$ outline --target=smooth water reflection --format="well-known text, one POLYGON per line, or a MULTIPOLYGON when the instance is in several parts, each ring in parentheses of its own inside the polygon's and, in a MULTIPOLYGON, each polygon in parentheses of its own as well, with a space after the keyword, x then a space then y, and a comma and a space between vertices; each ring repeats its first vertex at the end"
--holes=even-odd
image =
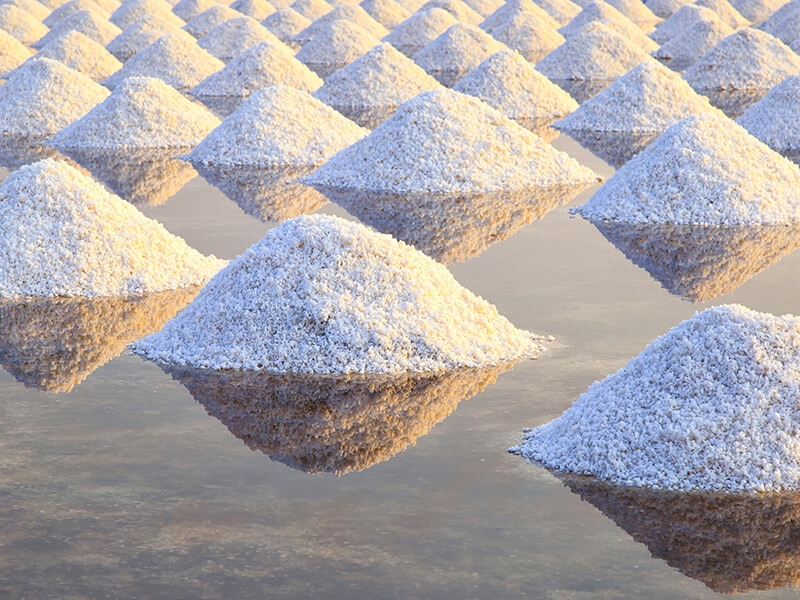
POLYGON ((595 155, 614 167, 619 168, 640 152, 662 134, 659 132, 638 133, 622 132, 607 132, 584 130, 564 130, 565 133, 595 155))

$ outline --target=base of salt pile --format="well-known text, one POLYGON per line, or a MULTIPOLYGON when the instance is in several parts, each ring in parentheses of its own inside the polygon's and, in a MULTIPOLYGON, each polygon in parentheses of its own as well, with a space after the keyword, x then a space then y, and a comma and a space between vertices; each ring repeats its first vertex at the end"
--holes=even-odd
POLYGON ((160 332, 135 343, 133 351, 157 362, 212 369, 239 369, 286 373, 377 373, 430 372, 462 367, 486 367, 540 354, 547 340, 517 329, 490 304, 460 286, 446 268, 420 252, 387 235, 376 233, 363 225, 323 214, 294 218, 269 231, 262 240, 243 253, 209 283, 194 302, 160 332))
POLYGON ((523 444, 511 450, 550 469, 594 476, 617 484, 686 491, 757 492, 800 489, 800 416, 796 408, 800 385, 800 317, 775 315, 755 312, 739 305, 723 305, 702 311, 655 340, 620 371, 593 385, 560 417, 527 433, 523 444))

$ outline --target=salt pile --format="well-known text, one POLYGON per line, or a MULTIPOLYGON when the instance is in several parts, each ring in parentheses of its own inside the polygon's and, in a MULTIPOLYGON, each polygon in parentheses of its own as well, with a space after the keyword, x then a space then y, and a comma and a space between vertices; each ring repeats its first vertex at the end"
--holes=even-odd
POLYGON ((30 45, 44 36, 48 33, 48 28, 32 16, 23 10, 15 6, 6 4, 0 5, 0 29, 10 34, 20 42, 26 45, 30 45))
POLYGON ((307 93, 290 87, 275 86, 257 92, 247 99, 191 152, 188 157, 191 162, 204 165, 289 166, 296 167, 322 164, 337 152, 362 138, 367 132, 307 93))
POLYGON ((378 45, 354 62, 331 74, 322 87, 314 93, 314 97, 336 108, 360 109, 379 108, 394 108, 424 91, 440 88, 439 83, 427 74, 416 64, 389 44, 384 42, 378 45))
POLYGON ((583 10, 567 25, 558 30, 567 39, 580 34, 588 23, 601 23, 617 33, 624 38, 631 44, 648 53, 658 49, 658 44, 650 38, 636 25, 611 5, 601 0, 596 0, 584 6, 583 10))
POLYGON ((647 4, 648 8, 655 14, 660 17, 666 19, 668 18, 683 6, 690 4, 693 0, 650 0, 647 4))
POLYGON ((562 26, 566 24, 581 12, 581 6, 570 0, 536 0, 536 4, 542 8, 562 26))
POLYGON ((393 29, 391 33, 382 39, 392 45, 407 56, 412 57, 425 45, 436 38, 458 22, 453 15, 441 8, 434 8, 429 10, 416 13, 393 29))
POLYGON ((394 0, 363 0, 359 5, 374 19, 390 30, 411 16, 411 13, 394 0))
POLYGON ((800 171, 793 163, 776 153, 728 118, 706 114, 687 118, 672 126, 654 142, 627 163, 576 212, 590 221, 608 220, 631 223, 677 223, 718 225, 782 223, 800 219, 800 171))
POLYGON ((277 11, 262 21, 262 25, 282 41, 291 47, 296 47, 293 41, 294 37, 311 24, 309 20, 290 8, 285 8, 277 11))
POLYGON ((594 173, 478 99, 445 89, 423 93, 402 105, 395 114, 366 137, 341 151, 304 181, 315 186, 389 192, 437 192, 472 193, 529 189, 537 186, 593 183, 598 179, 594 173))
POLYGON ((269 231, 264 238, 235 260, 203 289, 197 299, 159 332, 134 345, 134 352, 160 362, 214 369, 237 369, 292 373, 387 373, 439 371, 463 367, 485 367, 538 355, 544 348, 544 340, 514 327, 491 305, 459 285, 446 268, 413 248, 364 226, 331 216, 313 215, 290 220, 269 231))
POLYGON ((754 136, 776 151, 783 153, 795 153, 800 152, 800 125, 796 116, 800 113, 800 76, 793 76, 787 78, 769 91, 765 97, 747 109, 736 121, 754 136))
POLYGON ((61 21, 52 28, 47 34, 31 45, 35 48, 41 48, 72 31, 76 31, 83 34, 101 45, 105 46, 121 33, 121 29, 100 16, 92 10, 82 10, 61 21))
POLYGON ((325 28, 321 30, 297 52, 296 58, 305 64, 321 77, 325 78, 336 70, 353 62, 379 43, 377 39, 357 25, 349 21, 343 20, 336 20, 327 24, 325 28))
POLYGON ((373 36, 378 39, 388 35, 389 31, 382 25, 373 19, 368 13, 358 6, 343 5, 337 7, 315 21, 302 31, 296 35, 293 41, 301 46, 305 44, 319 32, 328 26, 333 21, 341 19, 351 21, 373 36))
POLYGON ((129 59, 120 70, 103 82, 112 90, 125 79, 136 76, 155 77, 161 79, 180 91, 191 89, 211 74, 223 68, 224 63, 199 48, 194 38, 186 32, 178 31, 161 38, 129 59))
POLYGON ((465 3, 484 18, 489 16, 503 5, 504 1, 502 0, 466 0, 465 3))
POLYGON ((763 26, 762 29, 766 32, 781 40, 786 44, 790 44, 800 37, 800 5, 796 5, 794 10, 785 15, 781 21, 773 24, 763 26))
POLYGON ((321 87, 323 82, 319 77, 294 57, 290 49, 282 44, 261 43, 235 58, 222 69, 212 74, 192 89, 191 94, 197 98, 210 97, 246 97, 258 90, 276 85, 293 87, 310 93, 321 87))
POLYGON ((62 20, 82 10, 90 10, 107 20, 111 15, 92 0, 70 0, 50 13, 47 17, 42 20, 43 24, 50 28, 62 20))
POLYGON ((259 23, 250 17, 243 16, 228 20, 215 27, 204 36, 197 41, 198 45, 212 55, 221 60, 226 62, 238 56, 247 50, 261 43, 266 42, 274 44, 281 44, 280 40, 259 23))
POLYGON ((731 4, 743 17, 753 24, 758 24, 764 21, 785 4, 785 0, 732 0, 731 4))
MULTIPOLYGON (((32 51, 25 46, 10 34, 0 28, 0 74, 4 74, 16 68, 32 55, 32 51)), ((5 74, 0 77, 5 78, 5 74)))
POLYGON ((691 4, 682 7, 678 10, 669 18, 658 25, 655 30, 649 35, 653 40, 662 45, 677 36, 685 32, 694 25, 699 22, 713 23, 711 22, 722 22, 719 16, 712 10, 708 8, 699 6, 695 4, 691 4))
POLYGON ((182 27, 186 24, 182 19, 172 12, 172 6, 164 0, 125 0, 120 6, 110 17, 110 21, 122 29, 124 29, 133 24, 140 18, 147 14, 155 15, 172 24, 178 27, 182 27))
POLYGON ((51 9, 36 0, 6 0, 1 3, 4 4, 12 5, 23 10, 40 22, 48 16, 52 12, 51 9))
POLYGON ((464 2, 460 0, 428 0, 418 11, 421 12, 434 8, 441 8, 452 14, 456 18, 459 23, 472 26, 477 27, 484 21, 484 17, 475 11, 468 5, 464 2))
POLYGON ((769 33, 776 27, 779 27, 784 20, 792 14, 800 5, 800 0, 792 0, 784 3, 764 21, 757 27, 769 33))
POLYGON ((102 46, 79 32, 72 31, 52 42, 40 50, 36 56, 49 58, 56 60, 96 81, 104 79, 122 67, 122 63, 113 56, 102 46))
POLYGON ((312 22, 321 17, 328 12, 333 11, 333 6, 323 0, 296 0, 289 6, 294 10, 312 22))
POLYGON ((712 10, 727 24, 735 30, 750 26, 750 22, 746 19, 726 0, 695 0, 695 4, 702 7, 706 7, 712 10))
POLYGON ((664 131, 671 125, 690 115, 709 113, 724 117, 722 113, 710 105, 706 98, 698 94, 676 73, 652 61, 644 63, 618 79, 607 88, 580 106, 577 110, 555 124, 558 129, 631 132, 635 133, 664 131))
POLYGON ((622 370, 591 386, 561 417, 526 434, 524 444, 512 450, 551 469, 592 475, 617 484, 690 491, 753 492, 796 490, 800 487, 800 461, 795 440, 798 427, 796 405, 800 384, 800 367, 797 350, 800 319, 791 315, 779 316, 756 312, 739 305, 723 305, 700 312, 652 342, 622 370))
POLYGON ((674 37, 668 42, 665 43, 652 55, 675 71, 682 71, 693 64, 725 38, 732 34, 733 30, 723 22, 718 20, 711 22, 700 21, 681 34, 674 37))
POLYGON ((528 14, 520 14, 513 17, 491 31, 491 37, 504 44, 510 49, 518 51, 525 59, 534 64, 564 42, 565 38, 553 28, 543 24, 532 16, 528 14))
POLYGON ((457 83, 453 90, 479 98, 513 120, 545 119, 549 120, 565 116, 578 108, 578 103, 568 94, 539 73, 518 53, 503 51, 492 55, 457 83))
POLYGON ((120 61, 125 62, 139 52, 154 43, 160 38, 180 30, 180 29, 155 15, 144 15, 107 44, 106 49, 120 61))
POLYGON ((510 20, 523 15, 527 15, 543 25, 556 29, 560 27, 559 23, 554 19, 543 9, 530 0, 508 0, 481 23, 479 27, 488 33, 493 34, 495 29, 499 28, 510 20))
POLYGON ((640 0, 607 0, 609 4, 634 23, 646 30, 661 20, 656 14, 654 14, 646 4, 640 0))
POLYGON ((56 61, 46 58, 37 58, 26 62, 9 75, 7 82, 0 86, 0 133, 18 136, 49 136, 81 117, 110 94, 108 90, 81 74, 56 61))
POLYGON ((185 22, 187 22, 207 10, 219 4, 214 0, 181 0, 172 7, 172 12, 185 22))
POLYGON ((195 146, 221 123, 219 119, 203 107, 188 100, 174 89, 159 79, 143 77, 131 77, 120 83, 109 98, 95 107, 83 117, 54 136, 51 144, 60 148, 99 148, 116 149, 139 148, 183 148, 195 146))
POLYGON ((30 296, 129 296, 203 284, 225 263, 213 257, 205 257, 193 250, 181 239, 171 234, 157 222, 146 217, 130 204, 110 193, 100 184, 63 162, 47 159, 12 172, 0 187, 0 296, 7 298, 30 296))
POLYGON ((256 20, 261 21, 270 15, 276 12, 276 8, 270 4, 267 0, 237 0, 230 6, 235 10, 256 20))
POLYGON ((188 22, 183 29, 188 32, 196 38, 201 38, 218 25, 228 20, 242 16, 238 12, 223 5, 217 5, 205 11, 188 22))
POLYGON ((739 31, 726 38, 686 70, 684 78, 696 91, 713 90, 725 90, 768 89, 779 83, 788 76, 800 73, 800 57, 779 40, 768 34, 759 30, 748 28, 739 31))

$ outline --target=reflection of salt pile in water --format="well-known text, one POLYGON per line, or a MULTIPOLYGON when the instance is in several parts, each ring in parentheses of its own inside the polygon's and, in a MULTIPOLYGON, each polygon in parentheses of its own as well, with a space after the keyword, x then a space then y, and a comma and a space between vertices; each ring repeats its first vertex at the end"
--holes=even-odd
POLYGON ((353 62, 379 43, 378 39, 356 24, 346 20, 335 20, 328 23, 315 34, 313 38, 303 45, 297 53, 296 58, 305 64, 321 77, 325 78, 335 71, 353 62))
POLYGON ((189 154, 188 159, 195 164, 218 165, 279 166, 305 166, 322 164, 338 151, 363 137, 367 132, 307 93, 297 89, 283 86, 274 86, 255 93, 246 100, 189 154))
POLYGON ((176 26, 154 15, 144 15, 107 44, 106 49, 118 59, 125 62, 138 53, 157 41, 158 39, 180 30, 176 26))
POLYGON ((732 292, 754 276, 777 262, 800 246, 800 225, 725 226, 649 224, 632 224, 605 222, 594 222, 598 230, 632 262, 645 270, 669 292, 693 302, 704 302, 732 292))
POLYGON ((4 30, 0 29, 0 78, 5 79, 5 74, 19 66, 32 55, 32 51, 4 30))
POLYGON ((41 48, 71 31, 80 32, 96 42, 104 46, 120 34, 121 29, 91 10, 82 10, 59 22, 43 37, 30 46, 37 48, 41 48))
POLYGON ((146 217, 131 205, 111 194, 101 185, 65 163, 47 159, 22 168, 8 176, 0 187, 0 296, 6 298, 30 296, 130 296, 203 284, 225 263, 213 257, 206 257, 191 249, 182 239, 167 232, 161 224, 146 217))
POLYGON ((0 6, 0 29, 8 33, 24 45, 29 45, 43 37, 49 32, 48 28, 31 15, 22 9, 9 4, 4 4, 0 6))
POLYGON ((595 0, 584 6, 583 10, 568 24, 558 31, 567 39, 580 34, 581 30, 589 23, 601 23, 622 37, 635 47, 647 53, 654 51, 658 48, 658 43, 649 37, 634 23, 619 11, 609 4, 601 0, 595 0))
POLYGON ((291 40, 299 33, 311 24, 311 21, 291 8, 287 7, 277 11, 262 21, 262 25, 272 33, 279 39, 290 47, 296 48, 298 46, 291 40))
POLYGON ((221 60, 226 62, 231 60, 253 47, 265 42, 276 45, 283 44, 279 39, 257 21, 248 16, 241 16, 223 22, 212 29, 204 36, 197 41, 198 45, 212 55, 221 60))
POLYGON ((726 117, 699 115, 683 120, 672 126, 654 142, 620 169, 576 212, 590 221, 605 220, 632 223, 742 224, 785 223, 800 219, 800 171, 797 166, 773 151, 726 117))
POLYGON ((49 58, 56 60, 96 81, 104 79, 122 67, 122 63, 113 56, 102 46, 79 32, 71 31, 42 48, 35 56, 49 58))
MULTIPOLYGON (((579 130, 569 130, 565 133, 579 144, 610 165, 618 169, 651 144, 663 132, 655 131, 637 133, 613 131, 579 130)), ((550 129, 558 134, 558 130, 553 127, 550 129)))
POLYGON ((597 181, 597 176, 590 170, 476 98, 445 89, 423 93, 402 105, 395 114, 366 137, 339 152, 305 181, 317 187, 396 192, 446 192, 471 193, 518 190, 547 185, 587 184, 597 181))
POLYGON ((389 373, 437 371, 465 367, 487 367, 538 355, 545 341, 516 328, 493 307, 458 284, 447 269, 413 248, 361 225, 330 216, 310 215, 283 222, 219 273, 184 312, 167 324, 162 331, 135 344, 135 351, 155 361, 205 368, 259 370, 284 373, 389 373))
POLYGON ((716 592, 729 594, 797 586, 800 581, 800 559, 798 555, 796 533, 800 524, 800 497, 796 494, 687 494, 608 485, 591 478, 566 476, 563 483, 584 500, 592 504, 640 543, 645 544, 653 557, 662 560, 685 575, 701 582, 716 592))
POLYGON ((409 57, 413 57, 421 48, 458 23, 453 15, 441 8, 433 8, 429 10, 417 12, 394 28, 391 33, 382 39, 387 42, 409 57))
POLYGON ((800 154, 800 128, 797 117, 800 106, 800 76, 788 77, 781 83, 772 88, 763 99, 748 108, 737 121, 741 125, 757 138, 778 152, 788 154, 800 154))
POLYGON ((657 59, 676 71, 682 71, 692 65, 724 39, 733 33, 733 30, 718 19, 710 22, 703 21, 696 23, 686 30, 661 46, 653 55, 657 59))
POLYGON ((0 301, 0 364, 18 380, 27 386, 50 392, 68 392, 95 370, 120 354, 128 344, 159 329, 196 296, 200 288, 188 288, 128 299, 116 298, 79 299, 75 298, 28 299, 17 302, 0 301))
POLYGON ((241 14, 227 6, 223 5, 217 5, 196 16, 182 28, 197 38, 201 38, 218 25, 232 19, 242 16, 241 14))
POLYGON ((512 365, 503 365, 485 369, 455 370, 429 375, 364 376, 282 376, 243 372, 219 372, 166 368, 212 416, 218 419, 251 449, 262 452, 274 460, 310 474, 327 472, 339 475, 366 469, 405 450, 455 410, 460 402, 479 393, 512 365))
POLYGON ((696 314, 654 341, 620 371, 593 385, 560 417, 527 433, 522 445, 512 450, 551 469, 590 475, 618 484, 688 491, 753 492, 795 490, 800 486, 800 463, 795 437, 799 425, 796 404, 800 375, 800 357, 797 346, 800 318, 757 313, 736 304, 711 308, 696 314))

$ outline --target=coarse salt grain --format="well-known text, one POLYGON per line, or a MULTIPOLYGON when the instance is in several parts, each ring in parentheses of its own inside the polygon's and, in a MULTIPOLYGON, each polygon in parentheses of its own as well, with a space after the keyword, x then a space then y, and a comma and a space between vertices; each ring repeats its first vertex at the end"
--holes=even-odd
POLYGON ((491 32, 492 37, 504 44, 510 49, 518 51, 527 61, 534 64, 564 42, 565 38, 553 28, 543 24, 530 14, 523 13, 514 16, 495 28, 491 32))
POLYGON ((543 25, 556 29, 560 27, 559 23, 549 15, 546 11, 530 0, 508 0, 481 23, 479 27, 488 33, 493 34, 495 30, 513 18, 523 15, 527 15, 543 25))
POLYGON ((654 14, 646 4, 640 0, 608 0, 608 3, 616 9, 627 18, 645 30, 652 27, 653 25, 661 20, 658 16, 654 14))
POLYGON ((798 5, 779 22, 773 25, 761 27, 763 30, 784 42, 786 44, 790 44, 800 37, 800 5, 798 5))
POLYGON ((695 0, 696 5, 712 9, 725 23, 735 30, 750 26, 750 22, 746 19, 726 0, 695 0))
POLYGON ((471 7, 461 0, 430 0, 421 6, 418 12, 423 12, 432 8, 441 8, 449 12, 462 24, 478 27, 484 21, 484 17, 472 9, 471 7))
POLYGON ((736 121, 754 136, 778 152, 793 153, 800 151, 800 124, 797 119, 800 109, 800 75, 787 78, 768 92, 764 98, 749 107, 736 121))
POLYGON ((396 48, 407 56, 411 57, 428 43, 436 38, 458 22, 452 14, 440 8, 432 8, 432 9, 416 13, 395 27, 389 35, 385 36, 383 40, 390 43, 396 48))
POLYGON ((15 6, 23 10, 40 22, 48 16, 52 11, 52 10, 36 0, 4 0, 1 4, 6 4, 15 6))
POLYGON ((122 63, 107 51, 104 47, 77 31, 72 31, 55 40, 40 50, 36 56, 50 58, 56 60, 96 81, 104 79, 122 67, 122 63))
POLYGON ((655 30, 649 35, 653 40, 662 45, 686 31, 695 24, 699 22, 723 22, 717 14, 712 9, 694 4, 690 4, 682 7, 676 11, 673 15, 658 25, 655 30))
POLYGON ((124 29, 136 22, 138 19, 146 14, 153 14, 178 27, 182 27, 186 24, 182 19, 172 12, 172 6, 164 0, 125 0, 120 6, 111 16, 109 20, 122 29, 124 29))
POLYGON ((107 20, 111 15, 92 0, 70 0, 50 13, 42 22, 45 25, 49 28, 73 14, 82 10, 90 10, 107 20))

